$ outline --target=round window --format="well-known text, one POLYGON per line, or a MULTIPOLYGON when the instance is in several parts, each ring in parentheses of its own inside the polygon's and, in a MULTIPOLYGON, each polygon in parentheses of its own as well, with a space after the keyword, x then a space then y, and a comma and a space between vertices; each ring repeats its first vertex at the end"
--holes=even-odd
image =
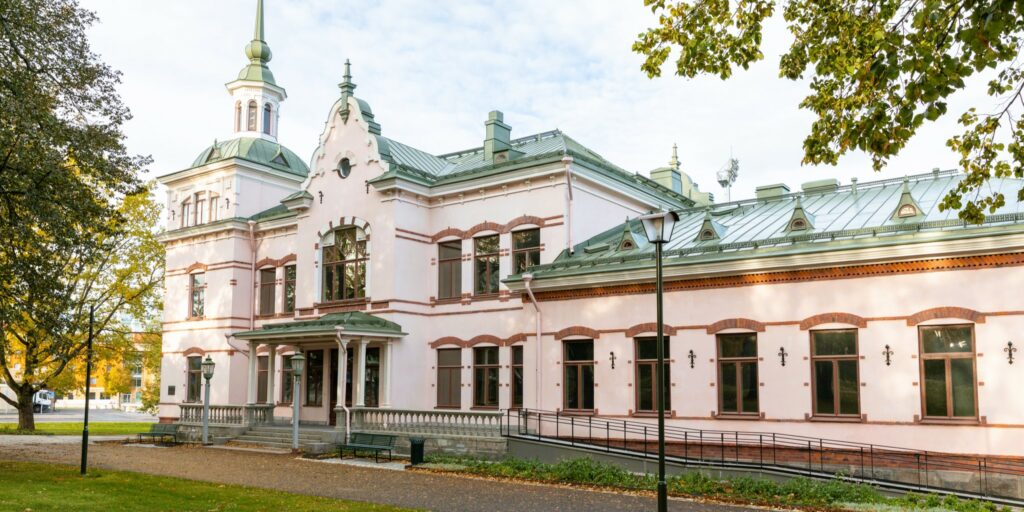
POLYGON ((351 164, 349 158, 342 158, 335 170, 342 179, 346 178, 350 175, 351 171, 351 164))

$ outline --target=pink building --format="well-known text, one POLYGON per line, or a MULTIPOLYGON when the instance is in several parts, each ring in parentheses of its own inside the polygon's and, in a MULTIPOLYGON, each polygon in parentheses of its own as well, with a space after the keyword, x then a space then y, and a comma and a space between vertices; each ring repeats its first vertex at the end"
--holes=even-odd
POLYGON ((303 424, 343 426, 354 409, 493 411, 521 408, 609 418, 649 418, 653 413, 654 260, 636 217, 653 210, 672 209, 681 217, 665 256, 665 331, 669 337, 669 424, 699 428, 786 433, 972 454, 1024 455, 1024 410, 1015 391, 1024 388, 1024 365, 1010 363, 1023 328, 1024 209, 1015 199, 1021 180, 993 179, 1008 201, 981 225, 965 225, 936 205, 960 176, 940 170, 902 179, 841 185, 833 179, 810 182, 793 191, 781 184, 760 187, 755 198, 715 205, 679 168, 678 159, 647 177, 623 170, 558 130, 514 139, 500 111, 491 112, 484 123, 483 146, 436 156, 387 138, 367 102, 356 95, 348 64, 315 152, 308 162, 277 143, 279 109, 287 94, 270 73, 260 8, 255 38, 245 50, 250 62, 229 85, 235 134, 202 151, 189 168, 159 178, 168 193, 167 271, 160 417, 169 421, 195 413, 201 400, 199 362, 208 355, 217 363, 211 401, 242 424, 288 422, 298 398, 303 424), (297 398, 292 391, 289 357, 300 351, 307 361, 297 398))

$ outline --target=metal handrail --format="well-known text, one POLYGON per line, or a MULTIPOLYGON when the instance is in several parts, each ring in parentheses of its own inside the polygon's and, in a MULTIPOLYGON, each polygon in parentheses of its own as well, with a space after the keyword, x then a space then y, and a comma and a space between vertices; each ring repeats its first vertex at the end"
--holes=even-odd
MULTIPOLYGON (((968 498, 982 498, 1017 506, 1024 505, 1024 497, 1019 489, 1024 487, 1024 462, 999 457, 973 456, 781 433, 690 428, 678 426, 665 426, 665 439, 670 448, 669 461, 686 465, 729 467, 819 478, 840 478, 847 481, 862 482, 903 491, 921 491, 955 495, 968 498), (957 472, 958 479, 939 479, 943 472, 957 472), (1003 480, 1004 485, 993 485, 993 480, 1003 480), (1014 480, 1017 485, 1005 485, 1005 480, 1014 480)), ((656 427, 646 422, 575 415, 562 412, 527 409, 509 409, 500 428, 502 436, 563 444, 590 450, 651 459, 656 456, 656 427)))

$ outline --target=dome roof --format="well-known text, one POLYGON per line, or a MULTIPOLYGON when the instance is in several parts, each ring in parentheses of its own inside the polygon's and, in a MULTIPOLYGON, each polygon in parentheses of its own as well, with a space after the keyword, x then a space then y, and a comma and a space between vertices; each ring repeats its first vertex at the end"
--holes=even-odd
POLYGON ((192 166, 196 167, 232 158, 236 158, 264 165, 299 176, 305 177, 310 172, 305 162, 292 151, 278 143, 259 138, 247 137, 242 137, 225 141, 217 142, 203 150, 194 161, 192 166))

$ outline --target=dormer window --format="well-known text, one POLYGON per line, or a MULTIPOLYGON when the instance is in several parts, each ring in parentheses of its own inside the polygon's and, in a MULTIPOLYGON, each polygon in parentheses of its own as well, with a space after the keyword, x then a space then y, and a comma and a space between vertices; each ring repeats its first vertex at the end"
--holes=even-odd
POLYGON ((714 240, 716 237, 714 231, 713 231, 709 229, 702 231, 701 234, 700 239, 705 241, 714 240))
POLYGON ((792 231, 802 231, 807 229, 807 223, 802 219, 795 219, 791 222, 789 230, 792 231))
POLYGON ((263 115, 263 133, 270 135, 271 133, 272 111, 272 107, 270 103, 266 103, 264 106, 263 115))
POLYGON ((899 218, 915 217, 918 213, 917 209, 914 205, 910 204, 905 204, 898 209, 897 216, 899 218))
POLYGON ((288 167, 288 163, 283 154, 279 152, 271 161, 271 163, 272 163, 288 167))
POLYGON ((257 113, 258 107, 256 101, 251 101, 248 103, 247 116, 247 131, 251 131, 253 132, 257 130, 257 113))
POLYGON ((624 240, 620 245, 619 250, 627 250, 634 249, 635 245, 632 241, 628 240, 624 240))

